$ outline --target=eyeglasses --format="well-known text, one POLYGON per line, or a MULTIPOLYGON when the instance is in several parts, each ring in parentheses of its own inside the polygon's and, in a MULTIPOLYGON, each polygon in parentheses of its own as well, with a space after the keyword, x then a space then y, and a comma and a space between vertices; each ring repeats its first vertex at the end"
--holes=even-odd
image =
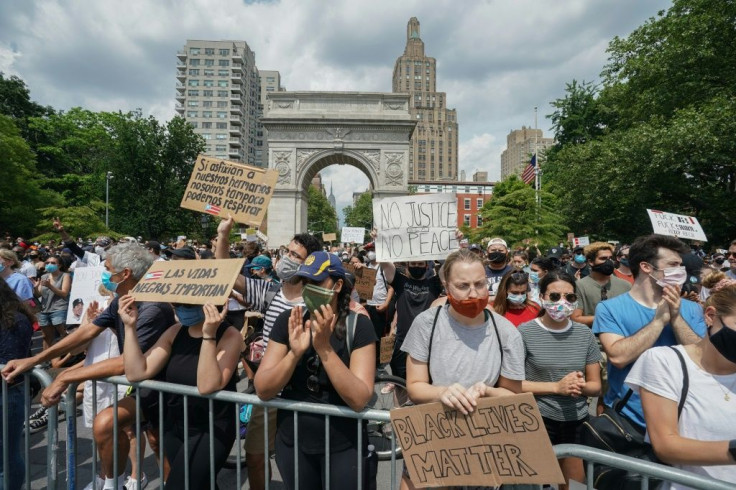
POLYGON ((606 287, 602 287, 601 290, 600 300, 603 301, 608 299, 607 294, 607 289, 606 287))
POLYGON ((736 257, 736 252, 731 252, 730 250, 727 254, 727 257, 736 257))
MULTIPOLYGON (((556 292, 547 293, 549 298, 551 302, 558 302, 563 297, 562 293, 556 292)), ((568 293, 564 295, 565 300, 570 303, 575 303, 577 300, 577 295, 574 293, 568 293)))
POLYGON ((287 249, 286 253, 293 259, 299 261, 303 262, 305 259, 305 257, 300 256, 298 253, 287 249))
POLYGON ((307 370, 310 374, 307 379, 307 388, 311 391, 316 393, 321 390, 318 374, 320 365, 320 361, 319 356, 315 354, 307 360, 307 370))

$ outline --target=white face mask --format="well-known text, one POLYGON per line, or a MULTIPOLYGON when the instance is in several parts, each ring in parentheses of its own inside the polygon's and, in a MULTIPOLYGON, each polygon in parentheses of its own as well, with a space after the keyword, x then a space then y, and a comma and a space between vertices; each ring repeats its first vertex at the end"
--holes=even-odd
POLYGON ((685 282, 687 278, 687 272, 685 266, 677 266, 675 267, 670 267, 662 269, 657 269, 663 271, 663 276, 661 279, 655 278, 650 272, 650 276, 660 287, 671 286, 681 287, 685 282))

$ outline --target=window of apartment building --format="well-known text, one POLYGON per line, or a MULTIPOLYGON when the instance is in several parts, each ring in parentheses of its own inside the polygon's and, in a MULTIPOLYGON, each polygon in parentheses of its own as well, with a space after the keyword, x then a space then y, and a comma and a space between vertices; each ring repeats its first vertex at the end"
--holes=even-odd
POLYGON ((203 107, 207 108, 211 108, 212 106, 212 101, 203 101, 203 107))
POLYGON ((201 133, 200 135, 206 140, 210 140, 212 135, 210 134, 212 133, 201 133))
POLYGON ((203 111, 203 117, 207 118, 211 118, 212 116, 212 111, 203 111))
POLYGON ((226 101, 217 101, 217 107, 220 108, 226 108, 228 104, 228 102, 226 101))
POLYGON ((222 67, 225 67, 230 66, 230 61, 228 60, 222 60, 222 59, 218 61, 218 65, 222 67))
POLYGON ((227 151, 227 149, 226 145, 216 145, 215 148, 215 150, 220 152, 227 151))
POLYGON ((214 59, 205 59, 204 61, 204 65, 207 66, 214 66, 214 59))
POLYGON ((228 80, 218 80, 218 87, 228 87, 229 85, 229 84, 228 80))
MULTIPOLYGON (((483 200, 482 198, 478 198, 477 201, 477 208, 480 209, 483 207, 483 200)), ((480 190, 479 191, 480 193, 480 190)))
POLYGON ((193 87, 199 86, 199 80, 188 80, 188 86, 195 86, 193 87))
POLYGON ((217 114, 217 118, 227 118, 227 112, 225 111, 218 111, 217 114))
POLYGON ((214 85, 214 81, 212 80, 204 80, 203 83, 204 86, 207 87, 213 87, 214 85))
POLYGON ((204 90, 203 92, 203 96, 206 97, 212 97, 213 95, 213 90, 204 90))
POLYGON ((214 55, 214 48, 205 48, 205 55, 214 55))
POLYGON ((221 69, 219 70, 218 71, 218 76, 227 76, 230 74, 229 70, 225 69, 221 69))
POLYGON ((198 111, 187 111, 187 117, 189 118, 193 118, 198 117, 198 111))
POLYGON ((191 66, 199 66, 200 64, 200 59, 195 59, 193 58, 189 60, 190 67, 191 66))
POLYGON ((216 139, 219 140, 226 140, 227 138, 227 134, 223 133, 217 133, 216 135, 216 139))
POLYGON ((481 214, 477 215, 477 226, 480 227, 483 225, 483 220, 481 214))
POLYGON ((199 96, 199 90, 188 90, 188 96, 193 97, 199 96))
POLYGON ((222 98, 229 97, 229 92, 226 90, 218 90, 217 93, 219 95, 217 96, 222 98))
POLYGON ((228 49, 220 49, 219 51, 219 55, 222 56, 227 56, 230 54, 230 50, 228 49))
POLYGON ((188 74, 191 76, 199 76, 200 69, 189 69, 188 74))
POLYGON ((200 53, 200 48, 190 48, 190 55, 199 55, 200 53))
POLYGON ((187 106, 190 107, 198 107, 199 105, 199 101, 195 100, 191 100, 187 102, 187 106))
POLYGON ((275 77, 266 77, 267 82, 275 82, 275 77))
POLYGON ((216 129, 227 129, 227 123, 219 122, 217 122, 216 125, 216 129))
POLYGON ((271 86, 267 86, 269 87, 266 87, 266 91, 268 92, 272 92, 276 89, 275 88, 271 86))
POLYGON ((204 72, 204 76, 214 76, 214 70, 212 69, 204 69, 203 74, 204 72))
POLYGON ((205 129, 211 129, 212 127, 212 122, 202 122, 202 128, 205 129))
POLYGON ((464 214, 463 217, 463 221, 465 226, 470 226, 470 215, 468 214, 464 214))

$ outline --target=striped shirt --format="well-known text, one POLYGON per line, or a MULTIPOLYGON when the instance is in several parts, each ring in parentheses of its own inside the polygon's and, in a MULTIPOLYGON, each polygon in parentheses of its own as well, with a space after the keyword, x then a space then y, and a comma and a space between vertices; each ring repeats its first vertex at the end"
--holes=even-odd
POLYGON ((294 308, 295 306, 304 305, 300 296, 298 301, 292 302, 285 298, 280 286, 277 292, 271 301, 267 306, 266 304, 269 288, 273 283, 261 279, 245 278, 245 279, 245 292, 244 297, 245 301, 254 311, 258 311, 264 315, 264 320, 263 333, 264 343, 267 345, 272 329, 277 317, 284 311, 294 308))
MULTIPOLYGON (((544 327, 539 318, 520 325, 518 330, 522 337, 525 351, 525 366, 526 380, 536 382, 557 382, 571 372, 580 371, 585 374, 585 367, 590 364, 597 364, 601 357, 600 351, 591 329, 584 325, 576 322, 570 322, 565 329, 554 331, 544 327)), ((587 398, 583 396, 575 397, 559 395, 535 395, 542 416, 557 421, 576 421, 585 418, 588 413, 587 398)))

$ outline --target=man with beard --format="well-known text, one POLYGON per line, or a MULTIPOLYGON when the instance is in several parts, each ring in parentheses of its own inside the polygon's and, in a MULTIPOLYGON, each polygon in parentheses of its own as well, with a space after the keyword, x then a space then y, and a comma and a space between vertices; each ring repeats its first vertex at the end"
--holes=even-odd
POLYGON ((576 291, 578 298, 578 308, 573 312, 572 320, 592 327, 596 306, 601 302, 627 292, 632 288, 629 282, 612 275, 614 273, 613 252, 614 248, 611 244, 603 242, 595 242, 585 247, 584 251, 590 271, 589 275, 576 281, 576 291))
POLYGON ((488 263, 485 268, 488 287, 491 297, 495 296, 498 286, 504 275, 513 270, 513 266, 508 263, 508 247, 506 242, 501 238, 497 237, 490 240, 487 249, 487 253, 488 263))
MULTIPOLYGON (((275 269, 281 283, 252 278, 239 275, 234 286, 235 290, 243 295, 244 301, 255 311, 262 313, 264 320, 262 333, 264 346, 267 344, 274 322, 281 312, 292 309, 296 306, 304 306, 302 298, 302 282, 296 274, 299 265, 303 263, 309 255, 322 249, 322 243, 312 235, 303 233, 294 236, 275 269)), ((246 459, 250 489, 257 490, 265 488, 265 447, 263 407, 254 406, 248 426, 245 444, 246 459)), ((229 259, 229 236, 234 223, 233 217, 221 221, 218 227, 217 247, 215 251, 216 259, 229 259)), ((276 409, 269 409, 269 447, 272 452, 275 446, 276 418, 276 409)), ((248 244, 254 242, 247 242, 246 247, 246 256, 252 252, 248 244)))

